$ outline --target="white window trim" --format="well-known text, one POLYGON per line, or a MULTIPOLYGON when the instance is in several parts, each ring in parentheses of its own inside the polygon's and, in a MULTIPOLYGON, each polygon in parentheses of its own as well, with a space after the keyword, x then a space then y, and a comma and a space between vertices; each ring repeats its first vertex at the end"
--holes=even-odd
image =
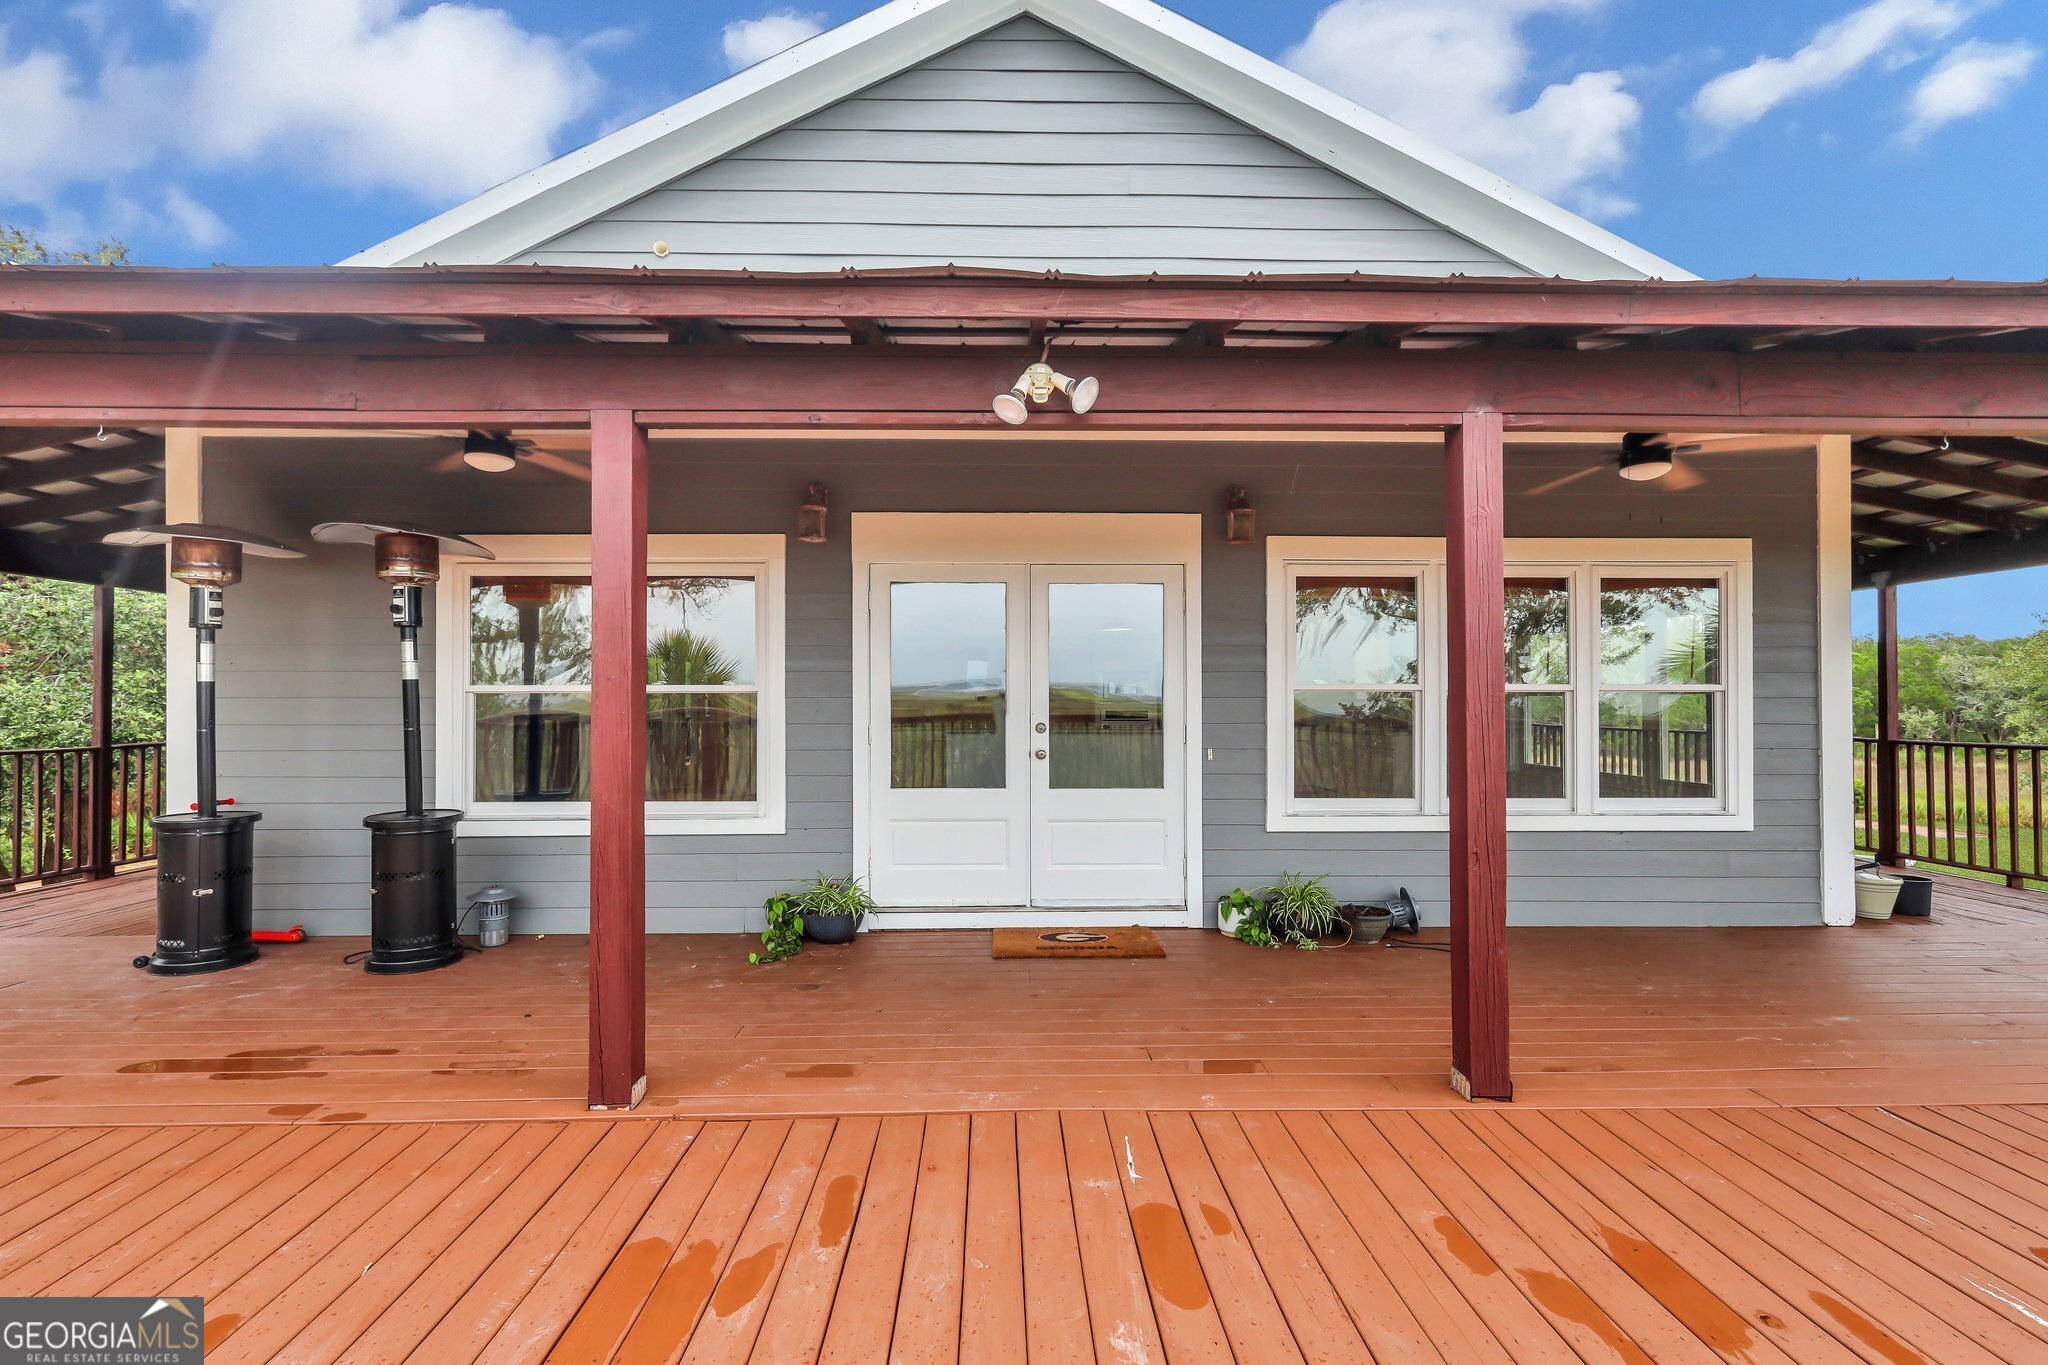
MULTIPOLYGON (((1367 832, 1448 831, 1444 632, 1445 541, 1433 537, 1271 537, 1267 538, 1267 831, 1272 832, 1367 832), (1418 720, 1418 801, 1402 810, 1304 808, 1292 792, 1292 575, 1302 571, 1361 571, 1418 575, 1422 596, 1420 632, 1424 706, 1418 720)), ((1725 800, 1708 807, 1688 802, 1601 802, 1598 797, 1597 748, 1573 741, 1566 803, 1511 803, 1508 827, 1514 831, 1751 831, 1755 824, 1755 733, 1752 549, 1749 539, 1588 538, 1509 539, 1506 543, 1507 576, 1569 576, 1573 582, 1573 671, 1570 688, 1572 734, 1597 733, 1600 684, 1591 671, 1597 648, 1597 577, 1714 572, 1725 578, 1723 669, 1726 714, 1721 729, 1725 800)))
MULTIPOLYGON (((590 827, 589 803, 551 804, 544 815, 531 805, 508 810, 501 803, 478 803, 471 799, 473 763, 467 636, 469 583, 478 573, 589 574, 591 554, 588 536, 508 536, 477 539, 497 556, 496 561, 446 555, 436 597, 436 783, 441 805, 466 812, 457 834, 467 837, 588 835, 590 827)), ((650 835, 703 834, 779 835, 786 832, 785 538, 779 535, 649 535, 648 575, 730 574, 755 576, 759 627, 757 751, 759 764, 757 801, 742 804, 648 803, 644 829, 650 835)))

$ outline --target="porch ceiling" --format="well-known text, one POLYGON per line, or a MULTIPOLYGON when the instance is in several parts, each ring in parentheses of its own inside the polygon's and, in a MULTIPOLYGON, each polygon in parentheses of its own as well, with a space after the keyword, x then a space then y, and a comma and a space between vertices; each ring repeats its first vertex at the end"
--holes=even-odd
MULTIPOLYGON (((2048 284, 1765 280, 1612 282, 1363 276, 1090 277, 942 267, 808 274, 526 266, 207 269, 0 266, 0 360, 56 350, 109 356, 376 356, 390 361, 552 351, 566 374, 607 346, 644 360, 660 355, 791 357, 830 348, 855 356, 1031 353, 1045 343, 1092 350, 1098 371, 1127 360, 1357 355, 1351 371, 1408 378, 1420 371, 1384 369, 1395 354, 1498 366, 1497 387, 1555 395, 1557 357, 1609 357, 1586 374, 1612 374, 1604 400, 1675 413, 1664 391, 1692 384, 1698 412, 1723 411, 1730 386, 1743 396, 1756 363, 1808 366, 1892 364, 1913 357, 1982 391, 2011 382, 1999 363, 2048 356, 2048 284)), ((1854 447, 1858 574, 1920 579, 2048 560, 2048 447, 2024 421, 2005 426, 1965 397, 1945 435, 1936 407, 1919 430, 1891 414, 1854 447)), ((144 431, 0 433, 0 553, 0 568, 14 565, 25 541, 55 553, 161 506, 160 446, 144 431)), ((1313 422, 1321 408, 1302 402, 1297 419, 1313 422)))
POLYGON ((125 586, 162 587, 161 554, 108 548, 99 542, 109 532, 161 519, 164 501, 163 442, 160 433, 145 430, 92 428, 0 428, 0 571, 87 582, 112 581, 125 586))

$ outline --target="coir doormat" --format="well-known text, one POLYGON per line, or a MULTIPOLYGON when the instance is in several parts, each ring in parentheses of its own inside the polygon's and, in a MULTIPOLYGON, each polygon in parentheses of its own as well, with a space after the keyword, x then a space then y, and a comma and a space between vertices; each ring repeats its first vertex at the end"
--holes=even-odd
POLYGON ((997 960, 1014 959, 1128 958, 1133 959, 1164 958, 1165 950, 1151 929, 1142 926, 1098 929, 1037 929, 1015 928, 996 929, 992 933, 992 956, 997 960))

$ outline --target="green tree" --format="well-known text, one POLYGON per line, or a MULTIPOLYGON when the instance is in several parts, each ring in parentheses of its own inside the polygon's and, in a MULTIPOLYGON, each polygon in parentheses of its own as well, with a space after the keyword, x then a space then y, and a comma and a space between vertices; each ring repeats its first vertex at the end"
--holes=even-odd
MULTIPOLYGON (((8 575, 0 577, 0 748, 76 747, 90 742, 91 660, 91 587, 84 585, 8 575)), ((114 739, 118 742, 161 741, 164 737, 165 654, 164 598, 157 594, 117 588, 115 595, 115 676, 114 739)))
POLYGON ((28 265, 53 264, 115 266, 132 264, 129 249, 117 239, 105 238, 82 250, 53 250, 33 232, 18 226, 0 223, 0 263, 28 265))

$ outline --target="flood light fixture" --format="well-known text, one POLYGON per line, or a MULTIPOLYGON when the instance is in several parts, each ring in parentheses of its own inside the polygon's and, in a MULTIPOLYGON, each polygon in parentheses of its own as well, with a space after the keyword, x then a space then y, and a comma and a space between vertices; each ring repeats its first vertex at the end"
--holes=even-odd
POLYGON ((1030 403, 1044 405, 1055 391, 1066 395, 1075 415, 1085 415, 1093 409, 1100 397, 1100 382, 1094 377, 1071 377, 1054 370, 1048 360, 1049 344, 1038 361, 1028 366, 1009 390, 996 396, 991 405, 995 415, 1005 423, 1013 426, 1025 424, 1030 414, 1030 403))

